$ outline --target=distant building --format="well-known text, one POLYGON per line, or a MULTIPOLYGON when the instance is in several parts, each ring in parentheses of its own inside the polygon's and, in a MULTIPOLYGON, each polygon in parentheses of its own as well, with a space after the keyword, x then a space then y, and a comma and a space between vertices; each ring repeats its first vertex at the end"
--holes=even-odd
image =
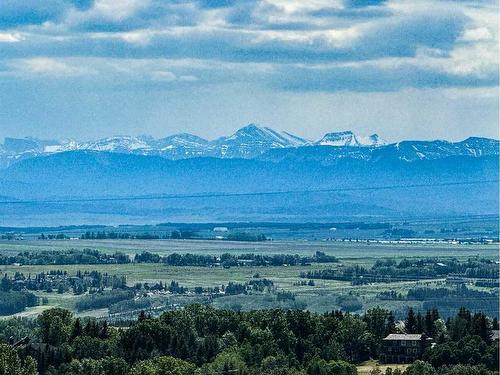
POLYGON ((420 359, 425 349, 431 345, 431 339, 423 334, 391 334, 384 338, 383 341, 382 353, 380 357, 381 362, 386 363, 411 363, 418 359, 420 359))
POLYGON ((215 232, 228 232, 229 229, 226 227, 214 227, 213 230, 215 232))

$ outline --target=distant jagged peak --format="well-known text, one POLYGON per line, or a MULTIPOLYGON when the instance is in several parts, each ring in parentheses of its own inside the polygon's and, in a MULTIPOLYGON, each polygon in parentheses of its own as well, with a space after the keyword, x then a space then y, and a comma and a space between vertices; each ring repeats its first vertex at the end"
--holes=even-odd
POLYGON ((180 132, 182 133, 178 133, 170 135, 164 138, 159 139, 158 142, 164 143, 168 142, 175 143, 185 143, 187 142, 192 143, 205 144, 209 142, 209 141, 203 138, 193 134, 184 132, 180 132))
POLYGON ((81 142, 70 139, 52 140, 45 140, 31 137, 19 138, 6 137, 3 144, 0 141, 0 169, 5 168, 17 161, 22 159, 70 151, 84 151, 126 153, 144 155, 160 156, 174 160, 198 157, 235 158, 249 159, 259 157, 270 151, 308 155, 315 152, 335 155, 339 158, 349 156, 367 160, 372 157, 396 157, 405 161, 442 158, 457 155, 477 157, 488 155, 499 155, 499 140, 479 137, 471 137, 459 142, 439 140, 406 140, 389 144, 376 133, 365 137, 348 130, 328 133, 316 141, 310 141, 285 131, 278 131, 255 123, 251 123, 235 131, 232 135, 218 138, 214 140, 208 140, 189 133, 178 133, 159 139, 148 136, 116 136, 81 142), (326 147, 304 147, 306 146, 330 146, 326 147))
POLYGON ((349 130, 347 131, 331 132, 324 135, 324 137, 314 143, 317 145, 340 146, 341 147, 350 146, 348 147, 378 146, 382 146, 388 143, 377 134, 373 134, 369 136, 365 137, 357 135, 349 130))
POLYGON ((142 137, 124 136, 112 136, 92 142, 83 143, 80 148, 85 149, 97 151, 130 151, 142 149, 149 149, 151 146, 147 140, 142 137))
POLYGON ((227 137, 221 137, 229 140, 236 139, 239 137, 262 138, 273 138, 278 136, 277 132, 268 127, 258 125, 254 123, 251 123, 239 129, 233 134, 227 137))
POLYGON ((358 139, 352 131, 341 131, 339 132, 334 132, 326 133, 323 138, 315 143, 319 145, 338 146, 360 146, 358 139))
POLYGON ((276 131, 268 127, 259 125, 254 123, 251 123, 239 129, 233 134, 227 137, 222 137, 216 140, 215 143, 233 142, 244 141, 256 142, 273 144, 279 147, 295 147, 305 145, 309 142, 308 141, 298 136, 282 131, 276 131))
POLYGON ((358 141, 364 146, 384 146, 388 144, 388 143, 385 139, 381 138, 378 134, 375 133, 367 137, 363 137, 357 136, 358 141))

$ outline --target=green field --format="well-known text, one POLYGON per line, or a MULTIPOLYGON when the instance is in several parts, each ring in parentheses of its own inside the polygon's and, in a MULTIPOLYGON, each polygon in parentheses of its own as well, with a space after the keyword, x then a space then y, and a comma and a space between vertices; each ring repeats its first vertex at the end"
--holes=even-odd
MULTIPOLYGON (((349 282, 330 280, 315 280, 315 285, 296 285, 301 282, 300 272, 353 265, 371 266, 377 260, 387 258, 398 260, 405 258, 427 258, 432 257, 465 259, 477 257, 495 260, 499 258, 496 245, 434 244, 402 244, 325 241, 289 241, 237 242, 206 240, 54 240, 50 241, 25 240, 21 241, 1 241, 0 247, 2 254, 16 254, 23 251, 59 250, 92 248, 108 253, 119 251, 131 255, 145 251, 166 255, 172 253, 187 253, 219 255, 223 253, 242 254, 248 253, 263 254, 296 254, 308 256, 320 250, 341 260, 339 264, 315 264, 303 266, 258 267, 180 267, 156 263, 96 265, 50 265, 46 266, 18 265, 0 266, 0 275, 21 272, 26 275, 53 270, 63 270, 72 273, 94 270, 112 275, 126 275, 127 284, 162 282, 169 283, 173 280, 188 288, 221 286, 232 282, 245 283, 256 276, 272 280, 276 289, 295 293, 295 301, 277 301, 275 296, 267 294, 255 294, 227 296, 215 299, 213 303, 216 307, 249 309, 283 307, 306 308, 313 311, 322 312, 339 308, 337 297, 343 295, 353 295, 362 302, 363 310, 378 306, 397 311, 404 311, 408 306, 421 307, 420 301, 381 301, 376 298, 377 293, 387 290, 394 290, 400 293, 406 293, 408 289, 417 286, 440 287, 445 286, 445 279, 353 285, 349 282)), ((59 306, 74 310, 74 302, 79 298, 69 293, 58 293, 35 292, 42 297, 47 297, 49 306, 59 306)), ((86 315, 107 316, 106 308, 93 311, 85 311, 86 315)), ((24 311, 20 315, 37 314, 43 307, 38 306, 24 311)), ((184 297, 183 303, 189 303, 189 295, 184 297)))
POLYGON ((419 244, 387 243, 360 241, 309 241, 303 240, 283 241, 246 242, 205 240, 77 240, 20 240, 16 241, 0 240, 0 252, 5 253, 17 253, 23 251, 33 251, 55 249, 66 249, 73 248, 77 249, 90 248, 110 253, 117 251, 133 254, 144 250, 161 254, 176 253, 184 253, 218 254, 227 253, 261 253, 272 254, 287 253, 303 255, 309 255, 319 251, 342 258, 361 259, 393 258, 410 257, 465 257, 480 256, 494 259, 498 258, 498 244, 489 245, 481 244, 453 244, 437 243, 419 244))

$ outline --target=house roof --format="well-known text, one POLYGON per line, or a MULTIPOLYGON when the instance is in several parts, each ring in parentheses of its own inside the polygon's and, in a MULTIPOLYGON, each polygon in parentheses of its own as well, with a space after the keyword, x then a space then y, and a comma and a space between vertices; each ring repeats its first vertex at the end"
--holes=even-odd
POLYGON ((495 340, 499 340, 500 338, 500 331, 498 330, 492 330, 492 339, 495 340))
POLYGON ((409 340, 407 341, 421 340, 423 335, 421 334, 390 334, 383 340, 409 340))

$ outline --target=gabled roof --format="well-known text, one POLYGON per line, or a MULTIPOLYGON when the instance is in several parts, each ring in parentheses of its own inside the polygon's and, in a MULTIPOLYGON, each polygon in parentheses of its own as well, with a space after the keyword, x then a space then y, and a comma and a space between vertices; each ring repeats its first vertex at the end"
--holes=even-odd
POLYGON ((410 341, 421 340, 423 335, 424 334, 390 334, 383 340, 406 340, 410 341))

